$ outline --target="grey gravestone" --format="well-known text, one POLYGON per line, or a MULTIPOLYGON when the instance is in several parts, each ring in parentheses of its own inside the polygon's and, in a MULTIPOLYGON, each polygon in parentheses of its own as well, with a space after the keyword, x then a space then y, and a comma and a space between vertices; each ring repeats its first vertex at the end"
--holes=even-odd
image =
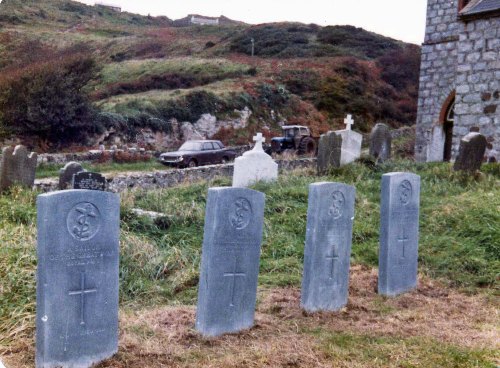
POLYGON ((2 152, 2 158, 0 164, 0 190, 5 190, 14 185, 19 185, 31 188, 34 184, 37 162, 37 154, 33 152, 29 153, 26 147, 19 145, 14 148, 10 147, 4 148, 2 152))
POLYGON ((196 329, 206 336, 216 336, 226 333, 236 332, 253 326, 256 296, 263 225, 265 195, 259 192, 248 189, 238 188, 211 188, 208 193, 199 287, 196 323, 196 329))
POLYGON ((419 220, 420 186, 420 176, 409 173, 389 173, 382 176, 381 207, 380 248, 379 257, 379 272, 378 289, 380 295, 394 296, 412 289, 417 286, 418 262, 419 220))
POLYGON ((336 311, 347 305, 350 261, 352 238, 352 231, 354 215, 355 187, 339 183, 316 183, 309 186, 309 202, 307 220, 306 240, 304 260, 304 271, 302 285, 301 305, 305 310, 312 312, 321 310, 326 311, 336 311))
POLYGON ((79 172, 73 176, 73 189, 84 189, 91 190, 106 191, 106 179, 101 174, 92 172, 79 172))
POLYGON ((370 143, 369 154, 379 162, 384 162, 391 158, 391 153, 392 139, 389 127, 382 123, 378 123, 372 130, 370 136, 370 143))
POLYGON ((331 169, 340 167, 341 154, 342 142, 342 136, 332 131, 328 133, 321 135, 318 147, 317 168, 318 173, 321 174, 325 173, 331 169))
POLYGON ((61 367, 89 367, 93 364, 110 357, 117 352, 118 340, 119 232, 120 199, 118 195, 105 192, 82 190, 69 190, 40 195, 37 202, 38 214, 38 247, 36 334, 36 367, 50 368, 61 367))
POLYGON ((59 177, 59 189, 61 190, 65 190, 72 186, 73 180, 73 176, 78 173, 86 171, 79 162, 69 162, 60 170, 59 177))
POLYGON ((481 134, 476 132, 472 132, 463 137, 460 143, 459 152, 454 165, 454 170, 459 171, 465 171, 474 172, 480 169, 483 161, 487 146, 487 139, 481 134))

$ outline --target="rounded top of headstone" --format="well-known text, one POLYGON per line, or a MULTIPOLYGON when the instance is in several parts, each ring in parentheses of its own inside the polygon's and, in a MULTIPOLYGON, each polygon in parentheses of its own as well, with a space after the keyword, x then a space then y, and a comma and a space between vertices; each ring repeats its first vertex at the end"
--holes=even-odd
POLYGON ((484 141, 485 144, 487 144, 487 141, 485 136, 477 132, 471 132, 462 138, 463 141, 470 142, 474 140, 480 141, 484 141))

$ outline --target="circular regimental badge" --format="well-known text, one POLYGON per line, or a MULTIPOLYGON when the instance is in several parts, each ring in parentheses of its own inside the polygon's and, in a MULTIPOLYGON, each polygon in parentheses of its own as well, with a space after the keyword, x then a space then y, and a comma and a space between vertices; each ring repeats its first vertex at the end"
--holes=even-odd
POLYGON ((335 191, 332 195, 332 203, 329 210, 329 214, 334 218, 337 219, 341 217, 342 217, 344 210, 345 202, 345 198, 343 193, 339 191, 335 191))
POLYGON ((398 196, 401 204, 403 205, 407 205, 411 202, 412 194, 413 190, 412 185, 409 180, 405 180, 399 185, 398 190, 398 196))
POLYGON ((247 199, 243 198, 238 198, 232 205, 229 219, 232 226, 238 230, 241 230, 245 228, 249 225, 253 213, 252 211, 252 207, 250 203, 247 199))
POLYGON ((80 241, 85 241, 89 240, 95 236, 99 230, 101 225, 101 216, 97 207, 91 203, 86 202, 82 202, 73 207, 70 211, 67 217, 67 228, 72 237, 80 241))

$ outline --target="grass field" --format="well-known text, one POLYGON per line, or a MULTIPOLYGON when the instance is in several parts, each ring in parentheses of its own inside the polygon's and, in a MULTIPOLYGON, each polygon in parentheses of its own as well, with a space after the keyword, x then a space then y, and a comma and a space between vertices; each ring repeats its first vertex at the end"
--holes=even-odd
MULTIPOLYGON (((259 293, 256 328, 244 333, 208 340, 197 335, 193 328, 206 198, 208 187, 230 185, 229 179, 148 192, 138 191, 122 193, 120 291, 120 353, 99 367, 128 367, 141 365, 151 367, 262 367, 496 367, 500 362, 500 338, 498 280, 500 272, 500 165, 492 164, 483 166, 483 174, 472 178, 453 172, 449 164, 416 164, 407 160, 376 167, 360 163, 346 166, 323 177, 316 177, 307 171, 298 171, 293 175, 282 176, 277 184, 259 184, 254 187, 266 194, 265 226, 259 280, 259 293), (356 212, 353 235, 352 268, 349 305, 341 312, 309 315, 302 313, 299 306, 306 219, 308 184, 319 181, 336 181, 354 185, 357 189, 356 212), (417 291, 394 299, 381 298, 375 293, 379 224, 380 177, 383 173, 392 171, 412 171, 422 176, 419 265, 420 285, 417 291), (167 219, 156 224, 131 212, 136 207, 168 214, 167 219)), ((36 193, 17 189, 0 197, 0 351, 0 355, 13 367, 32 367, 35 302, 35 205, 36 193)))

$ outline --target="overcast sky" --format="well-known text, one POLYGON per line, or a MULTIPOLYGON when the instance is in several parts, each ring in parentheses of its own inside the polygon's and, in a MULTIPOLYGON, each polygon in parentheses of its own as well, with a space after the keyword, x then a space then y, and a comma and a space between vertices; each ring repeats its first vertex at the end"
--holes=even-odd
MULTIPOLYGON (((425 24, 426 0, 258 0, 156 0, 111 0, 107 3, 120 5, 126 11, 143 14, 164 15, 172 19, 179 19, 191 13, 213 16, 223 15, 233 19, 253 24, 282 21, 297 21, 305 23, 315 23, 321 25, 354 25, 384 35, 397 39, 418 44, 423 43, 425 24)), ((96 0, 78 0, 92 6, 96 0)))

